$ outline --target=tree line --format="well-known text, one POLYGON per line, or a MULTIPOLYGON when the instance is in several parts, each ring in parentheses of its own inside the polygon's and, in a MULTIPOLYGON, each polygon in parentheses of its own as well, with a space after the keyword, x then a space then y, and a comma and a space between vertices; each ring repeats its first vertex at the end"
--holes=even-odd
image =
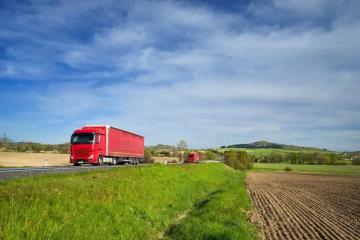
MULTIPOLYGON (((346 165, 342 155, 338 153, 328 152, 295 152, 281 153, 271 152, 262 156, 257 156, 253 154, 248 153, 244 151, 239 151, 232 150, 223 152, 224 158, 224 163, 235 169, 244 170, 252 169, 254 163, 281 163, 298 164, 321 165, 346 165)), ((354 156, 352 159, 352 165, 360 165, 360 156, 354 156)))
POLYGON ((5 143, 5 145, 2 141, 0 144, 0 149, 4 151, 19 152, 31 152, 35 153, 46 152, 67 153, 69 153, 70 144, 69 143, 59 144, 51 145, 53 144, 45 144, 29 142, 19 142, 13 143, 15 142, 9 142, 5 143))
POLYGON ((336 153, 326 152, 303 152, 299 152, 277 153, 273 152, 263 156, 254 157, 254 161, 260 163, 280 163, 301 164, 324 165, 331 165, 346 164, 340 160, 344 160, 341 155, 336 153))

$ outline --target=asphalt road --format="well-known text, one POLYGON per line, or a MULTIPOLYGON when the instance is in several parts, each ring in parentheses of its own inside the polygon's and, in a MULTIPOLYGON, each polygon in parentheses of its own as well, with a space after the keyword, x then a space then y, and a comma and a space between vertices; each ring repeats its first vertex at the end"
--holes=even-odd
POLYGON ((52 173, 63 173, 76 172, 96 170, 116 168, 123 167, 135 167, 147 165, 149 164, 133 165, 126 164, 124 165, 120 165, 112 166, 114 165, 93 166, 89 165, 77 166, 64 166, 42 167, 28 167, 0 168, 0 179, 4 180, 35 175, 38 175, 52 173))

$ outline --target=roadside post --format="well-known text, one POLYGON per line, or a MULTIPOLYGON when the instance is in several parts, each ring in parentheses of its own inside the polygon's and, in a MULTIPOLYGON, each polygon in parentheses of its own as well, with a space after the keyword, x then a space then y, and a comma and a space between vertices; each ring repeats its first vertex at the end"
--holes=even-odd
POLYGON ((45 167, 49 166, 48 165, 48 159, 45 159, 44 164, 45 167))

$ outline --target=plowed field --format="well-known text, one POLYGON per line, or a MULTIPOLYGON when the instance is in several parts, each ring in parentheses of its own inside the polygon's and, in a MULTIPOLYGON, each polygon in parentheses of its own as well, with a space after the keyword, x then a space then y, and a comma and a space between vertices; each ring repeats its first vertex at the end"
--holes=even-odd
POLYGON ((288 173, 249 173, 247 181, 249 193, 256 210, 252 216, 252 220, 260 225, 262 238, 263 239, 360 239, 360 177, 345 177, 331 176, 311 175, 288 173))

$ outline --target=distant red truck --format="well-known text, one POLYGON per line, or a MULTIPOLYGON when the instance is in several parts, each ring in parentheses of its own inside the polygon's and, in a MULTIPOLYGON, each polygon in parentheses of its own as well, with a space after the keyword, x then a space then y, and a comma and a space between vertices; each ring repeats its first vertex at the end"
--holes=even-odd
POLYGON ((187 161, 185 162, 192 163, 199 163, 200 159, 200 154, 196 152, 190 152, 188 155, 187 161))
POLYGON ((107 164, 113 165, 126 163, 137 164, 144 162, 144 137, 140 135, 106 125, 94 125, 90 126, 85 126, 79 129, 75 130, 71 137, 70 158, 70 163, 75 165, 88 164, 98 165, 107 164))

